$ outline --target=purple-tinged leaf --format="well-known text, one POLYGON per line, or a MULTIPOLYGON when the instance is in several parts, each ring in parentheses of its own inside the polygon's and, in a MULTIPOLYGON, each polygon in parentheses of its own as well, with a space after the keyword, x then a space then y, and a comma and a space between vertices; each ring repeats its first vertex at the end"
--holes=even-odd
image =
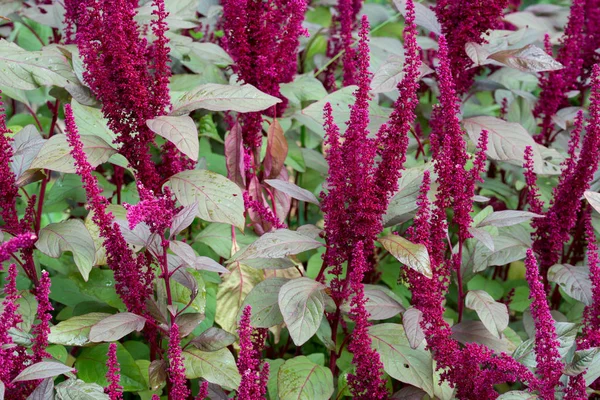
POLYGON ((300 346, 307 342, 317 331, 322 320, 325 308, 325 297, 324 290, 326 286, 310 278, 301 277, 303 278, 293 279, 282 286, 278 296, 279 306, 291 337, 296 346, 300 346))
POLYGON ((591 306, 593 302, 592 291, 592 284, 590 278, 590 274, 589 267, 585 266, 575 266, 568 264, 557 264, 548 269, 548 280, 557 284, 571 297, 583 303, 587 306, 591 306))
POLYGON ((468 231, 474 238, 478 240, 486 246, 489 250, 493 252, 494 250, 494 242, 492 237, 488 232, 483 229, 473 227, 469 227, 468 231))
POLYGON ((404 312, 402 319, 402 324, 407 338, 411 348, 416 349, 422 343, 425 338, 425 334, 421 326, 421 322, 423 318, 423 313, 419 309, 415 308, 410 308, 404 312))
POLYGON ((210 327, 200 335, 190 341, 190 344, 203 351, 210 352, 217 351, 230 345, 236 341, 236 337, 230 333, 222 329, 214 327, 210 327))
MULTIPOLYGON (((45 378, 35 389, 27 398, 27 400, 54 400, 54 380, 49 378, 45 378)), ((0 398, 3 398, 1 391, 0 393, 0 398)))
POLYGON ((523 72, 531 72, 535 73, 539 72, 560 70, 565 67, 562 64, 555 60, 543 50, 531 44, 519 49, 499 51, 490 55, 489 58, 509 67, 516 69, 523 72))
POLYGON ((89 337, 91 342, 109 342, 116 341, 135 331, 141 331, 144 327, 146 320, 144 317, 128 312, 124 312, 122 313, 114 314, 102 320, 93 326, 90 331, 89 337))
POLYGON ((170 237, 173 238, 178 234, 191 225, 195 218, 197 213, 198 204, 195 202, 187 206, 184 206, 174 217, 170 227, 170 237))
POLYGON ((267 233, 260 237, 246 248, 236 253, 227 263, 235 261, 241 261, 246 259, 263 258, 283 258, 289 255, 293 255, 317 248, 323 246, 323 244, 309 237, 294 231, 286 229, 280 229, 275 231, 267 233))
POLYGON ((298 200, 319 205, 319 202, 315 195, 309 191, 298 186, 293 183, 286 181, 275 179, 268 179, 263 182, 268 184, 272 187, 280 191, 285 193, 298 200))
POLYGON ((266 176, 272 179, 278 177, 284 165, 284 162, 288 153, 288 144, 281 126, 275 118, 269 127, 267 135, 267 148, 263 163, 266 176))
POLYGON ((242 136, 242 129, 239 124, 235 124, 225 139, 225 152, 227 172, 227 177, 234 182, 243 190, 246 188, 246 179, 244 157, 244 150, 242 136))
POLYGON ((198 131, 193 119, 185 114, 181 116, 160 116, 154 119, 147 120, 146 123, 149 129, 174 144, 176 148, 193 161, 198 161, 199 147, 198 131))
POLYGON ((396 235, 390 235, 379 239, 379 241, 388 252, 403 264, 425 276, 431 278, 432 274, 429 255, 426 247, 421 244, 415 244, 400 236, 396 235))
POLYGON ((166 382, 167 376, 167 365, 165 360, 155 360, 150 363, 148 370, 149 378, 149 383, 152 390, 157 390, 162 384, 166 382))
POLYGON ((184 313, 186 314, 181 314, 176 318, 176 322, 179 328, 180 337, 186 337, 205 319, 205 315, 200 313, 184 313))
MULTIPOLYGON (((441 24, 437 19, 436 15, 431 9, 424 5, 420 3, 414 2, 415 18, 415 24, 424 28, 438 35, 442 34, 441 24)), ((394 4, 403 16, 406 17, 406 0, 394 0, 394 4)))
POLYGON ((35 380, 49 378, 53 377, 73 371, 73 368, 55 361, 42 361, 29 366, 22 371, 14 378, 12 382, 18 382, 35 380))
POLYGON ((503 331, 508 327, 509 317, 507 306, 505 304, 497 302, 486 292, 482 290, 472 290, 467 293, 465 300, 465 306, 470 309, 476 311, 481 321, 491 334, 500 339, 503 331))
POLYGON ((501 211, 496 211, 491 214, 484 219, 478 226, 479 227, 489 226, 504 227, 515 225, 528 221, 533 218, 542 218, 545 216, 534 213, 526 211, 512 210, 505 210, 501 211))
POLYGON ((488 347, 496 353, 508 352, 508 345, 507 341, 493 336, 481 321, 462 321, 452 327, 452 337, 463 344, 470 343, 476 343, 484 345, 488 347))

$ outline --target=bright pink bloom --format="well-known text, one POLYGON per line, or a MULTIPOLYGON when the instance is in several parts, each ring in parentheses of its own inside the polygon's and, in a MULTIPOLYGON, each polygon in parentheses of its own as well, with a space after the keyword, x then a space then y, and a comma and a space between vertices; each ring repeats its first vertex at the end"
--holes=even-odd
POLYGON ((33 338, 33 344, 32 348, 33 354, 33 362, 39 362, 46 358, 51 358, 50 354, 45 351, 48 346, 48 336, 50 332, 50 322, 52 318, 52 314, 51 313, 54 309, 51 304, 49 298, 51 283, 49 275, 47 271, 42 271, 41 278, 38 285, 35 289, 35 296, 38 303, 37 318, 39 321, 33 328, 32 332, 33 338))
POLYGON ((144 314, 146 300, 152 293, 153 269, 144 268, 136 262, 133 251, 129 248, 121 232, 118 224, 114 223, 112 214, 107 211, 107 201, 102 195, 96 177, 92 175, 92 168, 87 159, 74 119, 71 107, 67 104, 65 108, 65 119, 67 140, 71 147, 71 154, 75 160, 77 174, 81 176, 86 193, 89 207, 93 212, 93 220, 100 230, 100 235, 104 240, 104 245, 106 249, 108 265, 113 269, 116 283, 116 289, 129 311, 142 315, 144 314))
MULTIPOLYGON (((524 159, 525 161, 523 167, 525 170, 524 175, 526 183, 527 193, 527 201, 529 205, 529 211, 538 214, 543 214, 543 209, 544 205, 540 198, 539 189, 537 185, 537 177, 534 171, 533 148, 527 145, 524 154, 524 159)), ((535 220, 532 224, 536 224, 535 220)))
POLYGON ((450 57, 450 66, 456 85, 457 92, 462 94, 468 91, 478 70, 477 68, 471 68, 472 62, 465 52, 465 44, 469 42, 480 44, 486 43, 482 36, 486 31, 500 27, 503 12, 509 0, 491 0, 487 1, 473 0, 456 1, 452 0, 439 0, 433 8, 442 26, 442 32, 448 42, 448 53, 450 57))
POLYGON ((266 384, 268 380, 269 372, 269 364, 261 361, 261 353, 268 330, 264 329, 257 330, 257 334, 254 334, 254 329, 251 325, 251 306, 247 305, 243 311, 239 323, 238 334, 240 342, 240 350, 237 363, 238 370, 241 376, 241 382, 238 388, 238 400, 248 400, 261 399, 265 397, 267 388, 266 384))
POLYGON ((586 400, 589 398, 586 392, 587 385, 585 380, 584 373, 577 374, 579 375, 569 377, 568 385, 565 392, 564 400, 586 400))
POLYGON ((117 357, 117 346, 115 343, 111 343, 109 347, 107 363, 108 371, 106 375, 106 378, 109 383, 109 385, 105 390, 111 400, 121 400, 123 388, 120 384, 120 368, 119 363, 117 357))
POLYGON ((592 304, 587 306, 584 311, 583 328, 581 339, 578 348, 583 349, 600 346, 600 259, 598 246, 596 242, 596 236, 591 221, 591 212, 586 212, 585 219, 585 225, 587 241, 587 263, 589 267, 589 275, 592 286, 592 304))
POLYGON ((585 34, 585 38, 582 51, 584 73, 581 78, 583 82, 590 76, 594 65, 600 62, 600 54, 596 51, 600 46, 600 0, 586 0, 585 5, 584 18, 585 16, 585 26, 584 30, 585 34))
MULTIPOLYGON (((552 118, 560 108, 568 104, 567 93, 577 87, 577 79, 581 75, 583 63, 581 50, 584 45, 585 39, 583 34, 584 24, 584 12, 585 0, 574 0, 571 7, 569 20, 561 41, 562 45, 556 58, 565 68, 555 71, 551 71, 540 78, 540 86, 542 90, 539 100, 534 110, 534 116, 542 118, 541 131, 535 138, 539 143, 547 144, 553 141, 554 123, 552 118)), ((550 55, 553 55, 550 48, 550 55)))
POLYGON ((0 272, 2 269, 1 263, 8 260, 12 257, 14 253, 20 250, 31 248, 37 240, 37 236, 32 233, 26 233, 13 237, 5 242, 0 244, 0 272))
MULTIPOLYGON (((558 186, 554 189, 552 203, 544 217, 535 221, 535 229, 533 248, 539 260, 542 279, 546 282, 547 271, 553 265, 559 261, 563 246, 570 238, 570 231, 576 224, 581 207, 581 197, 588 188, 597 168, 600 155, 600 65, 594 66, 591 100, 589 111, 590 116, 579 156, 575 161, 575 141, 571 141, 570 159, 565 162, 566 168, 560 177, 558 186)), ((578 135, 578 129, 576 129, 574 135, 578 135)))
POLYGON ((248 191, 244 191, 243 196, 244 200, 245 210, 252 211, 257 214, 258 218, 270 225, 272 229, 280 229, 288 227, 279 220, 279 219, 270 208, 267 207, 263 202, 253 199, 250 195, 248 191))
POLYGON ((195 400, 204 400, 208 395, 208 381, 205 381, 200 384, 198 395, 195 398, 195 400))
MULTIPOLYGON (((234 61, 232 68, 240 81, 254 86, 266 93, 280 98, 283 102, 275 106, 268 114, 274 116, 281 116, 287 106, 287 99, 281 95, 279 85, 283 83, 291 82, 297 70, 297 56, 299 44, 299 36, 306 33, 301 26, 307 6, 306 0, 270 0, 266 1, 246 0, 223 0, 223 14, 221 22, 224 33, 222 44, 234 61)), ((261 143, 261 113, 246 113, 239 116, 243 127, 243 137, 246 147, 259 147, 261 143)))
MULTIPOLYGON (((5 279, 6 283, 4 287, 4 298, 2 302, 3 309, 0 315, 0 343, 3 343, 0 347, 0 362, 2 366, 0 369, 0 380, 7 383, 11 382, 14 376, 15 368, 19 368, 14 359, 12 343, 12 338, 8 332, 12 328, 22 321, 20 316, 17 312, 19 306, 15 301, 20 298, 16 285, 17 269, 15 264, 11 264, 8 269, 8 275, 5 279)), ((10 388, 10 384, 7 386, 10 388)))
POLYGON ((10 132, 6 126, 4 110, 0 101, 0 216, 4 225, 2 229, 9 230, 16 230, 18 223, 18 217, 16 208, 16 204, 18 196, 18 188, 15 182, 16 178, 11 168, 11 163, 13 155, 13 150, 11 146, 12 139, 8 135, 10 132))
POLYGON ((191 394, 189 389, 187 386, 187 381, 185 375, 185 368, 183 362, 182 351, 180 344, 179 328, 177 324, 173 323, 169 332, 169 339, 168 354, 169 366, 168 371, 169 381, 171 385, 170 396, 175 399, 187 399, 191 394))
POLYGON ((531 310, 532 317, 535 325, 535 349, 537 365, 536 370, 541 382, 539 389, 541 400, 554 400, 556 387, 560 384, 560 379, 564 365, 561 361, 561 357, 558 351, 559 345, 552 316, 551 317, 550 310, 543 284, 540 278, 537 262, 532 250, 528 249, 525 262, 526 270, 526 278, 530 288, 530 294, 529 298, 532 299, 531 310))
POLYGON ((138 183, 138 192, 140 195, 140 202, 135 205, 123 204, 127 211, 127 219, 129 223, 130 229, 134 229, 139 223, 144 222, 148 225, 153 233, 164 234, 165 230, 171 225, 176 209, 176 204, 169 189, 167 188, 163 189, 164 194, 155 195, 153 191, 147 189, 142 185, 138 183))
POLYGON ((357 367, 355 373, 349 374, 348 381, 354 399, 388 399, 385 379, 383 379, 383 365, 378 354, 371 346, 372 341, 368 333, 368 327, 372 325, 368 322, 369 314, 365 307, 367 300, 364 294, 364 286, 362 282, 365 273, 369 271, 370 267, 363 253, 363 244, 359 243, 354 252, 349 270, 349 278, 353 296, 351 302, 350 318, 355 324, 351 334, 351 340, 347 348, 353 355, 352 363, 357 367))

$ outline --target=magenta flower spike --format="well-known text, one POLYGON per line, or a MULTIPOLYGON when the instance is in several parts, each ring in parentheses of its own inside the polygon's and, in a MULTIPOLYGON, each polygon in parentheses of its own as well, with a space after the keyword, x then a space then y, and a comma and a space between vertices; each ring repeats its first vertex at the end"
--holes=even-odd
POLYGON ((183 363, 182 352, 180 341, 179 328, 177 324, 173 323, 169 331, 168 362, 169 363, 168 372, 169 381, 171 385, 170 395, 175 399, 187 399, 190 395, 190 391, 187 385, 187 380, 185 376, 185 368, 183 363))
POLYGON ((109 386, 105 390, 111 400, 122 400, 122 394, 123 388, 120 383, 121 376, 120 375, 120 366, 117 357, 117 346, 114 342, 109 345, 107 364, 108 370, 106 376, 109 386))

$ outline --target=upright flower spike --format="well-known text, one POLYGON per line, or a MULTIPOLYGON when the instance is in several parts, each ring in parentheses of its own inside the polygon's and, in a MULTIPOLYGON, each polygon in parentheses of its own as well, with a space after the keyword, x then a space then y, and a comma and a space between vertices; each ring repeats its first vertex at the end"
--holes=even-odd
POLYGON ((415 13, 413 0, 407 0, 406 5, 406 16, 404 32, 404 46, 405 62, 403 70, 404 76, 397 86, 400 94, 395 103, 388 122, 377 133, 377 146, 380 150, 381 160, 375 173, 375 181, 374 188, 376 192, 375 197, 383 200, 380 212, 385 213, 388 205, 388 200, 398 189, 398 181, 405 158, 408 145, 408 134, 416 117, 415 110, 419 101, 417 92, 419 87, 419 70, 421 65, 420 48, 416 41, 417 35, 417 30, 415 22, 415 13))
POLYGON ((169 381, 171 385, 170 396, 174 399, 187 399, 191 393, 187 386, 187 381, 185 375, 185 368, 183 363, 182 352, 180 341, 179 328, 177 324, 173 323, 169 331, 168 361, 169 363, 168 371, 169 381))
POLYGON ((600 259, 599 250, 591 220, 591 209, 585 216, 585 224, 587 243, 587 263, 589 267, 589 276, 592 287, 592 303, 584 308, 583 329, 578 348, 585 349, 600 346, 600 259))
POLYGON ((87 159, 74 119, 71 106, 67 104, 65 108, 65 120, 67 140, 71 148, 71 154, 75 160, 76 172, 82 179, 89 206, 93 214, 93 220, 100 230, 100 235, 103 239, 107 255, 107 264, 114 270, 117 292, 123 300, 129 311, 142 315, 145 313, 145 301, 152 293, 152 287, 153 273, 152 269, 142 270, 134 258, 134 253, 128 246, 121 232, 118 224, 112 222, 113 216, 107 209, 107 201, 102 195, 96 177, 91 174, 93 170, 87 159))
POLYGON ((534 116, 542 118, 541 131, 535 138, 538 143, 548 144, 553 140, 554 124, 553 117, 560 108, 568 104, 567 93, 577 87, 577 79, 581 75, 583 63, 582 50, 585 41, 584 34, 584 14, 585 0, 574 0, 572 4, 568 23, 561 41, 561 47, 556 58, 565 68, 555 71, 551 71, 540 78, 540 86, 542 90, 540 97, 534 111, 534 116))
MULTIPOLYGON (((0 314, 0 342, 4 345, 9 345, 13 343, 12 336, 7 332, 21 322, 21 318, 17 311, 19 306, 16 302, 20 297, 16 285, 17 269, 15 264, 10 264, 4 288, 4 298, 2 302, 2 311, 0 314)), ((13 351, 10 347, 0 346, 0 362, 2 366, 0 369, 0 381, 5 382, 11 382, 13 377, 14 371, 18 367, 15 363, 15 359, 13 351)))
POLYGON ((532 317, 535 325, 535 349, 537 365, 536 370, 541 382, 539 390, 541 400, 554 400, 556 388, 560 383, 562 372, 564 366, 561 361, 561 357, 558 351, 559 345, 552 316, 551 317, 550 310, 543 284, 540 280, 538 265, 532 250, 527 250, 525 263, 526 269, 526 278, 530 288, 530 294, 529 298, 532 299, 531 310, 532 317))
POLYGON ((208 395, 208 381, 201 382, 197 396, 196 395, 195 400, 205 400, 205 399, 208 395))
POLYGON ((0 101, 0 217, 3 223, 3 229, 10 231, 17 229, 18 221, 18 217, 16 208, 16 204, 18 195, 18 186, 15 184, 16 178, 11 168, 11 163, 13 156, 13 150, 11 146, 11 138, 8 136, 10 132, 6 126, 6 117, 0 101))
POLYGON ((457 92, 462 94, 468 91, 472 84, 477 68, 471 68, 472 62, 465 52, 465 44, 469 42, 480 44, 486 43, 483 34, 489 30, 500 27, 503 12, 509 0, 492 0, 488 1, 476 0, 466 0, 458 2, 451 0, 438 0, 434 10, 442 27, 442 32, 448 41, 448 53, 450 57, 450 66, 456 85, 457 92))
POLYGON ((575 151, 571 150, 570 160, 565 161, 566 169, 560 176, 558 186, 554 189, 552 203, 544 217, 535 221, 535 227, 533 248, 539 260, 542 279, 546 282, 547 271, 553 265, 559 262, 563 246, 570 238, 570 231, 576 224, 581 207, 581 198, 589 186, 597 169, 600 155, 600 65, 595 65, 592 78, 593 80, 588 121, 579 156, 574 162, 575 151))
POLYGON ((239 323, 238 333, 240 344, 240 352, 238 356, 237 366, 241 377, 241 382, 238 388, 238 400, 251 400, 264 398, 266 394, 269 371, 269 364, 261 361, 261 356, 260 352, 264 343, 266 332, 262 330, 255 337, 253 328, 251 325, 251 306, 247 305, 243 311, 239 323))
POLYGON ((15 252, 26 249, 31 248, 37 240, 37 236, 32 233, 26 233, 13 237, 5 242, 0 244, 0 272, 2 269, 1 263, 10 259, 15 252))
MULTIPOLYGON (((533 150, 531 146, 526 146, 524 154, 524 163, 523 167, 525 170, 524 175, 526 183, 527 193, 527 201, 529 205, 529 211, 542 215, 543 213, 543 203, 540 199, 539 189, 537 185, 537 177, 534 170, 533 150)), ((536 224, 535 220, 532 224, 536 224)))
POLYGON ((117 357, 117 346, 114 342, 109 345, 107 365, 108 369, 106 376, 107 381, 109 382, 109 386, 105 390, 111 400, 122 400, 122 393, 123 389, 120 383, 120 368, 119 363, 117 357))
POLYGON ((32 348, 33 356, 33 362, 37 362, 41 361, 45 358, 49 358, 52 356, 45 350, 48 346, 48 336, 50 332, 50 322, 52 318, 52 314, 51 313, 54 309, 51 304, 49 299, 51 283, 49 275, 47 271, 42 271, 41 277, 38 286, 35 288, 36 292, 35 296, 38 303, 37 318, 39 321, 33 328, 32 332, 33 336, 33 344, 32 348))
POLYGON ((363 251, 363 244, 359 243, 353 254, 349 278, 351 288, 354 294, 351 301, 350 319, 355 323, 348 349, 353 355, 352 362, 356 369, 355 373, 349 374, 347 379, 354 399, 388 399, 385 379, 383 379, 383 365, 378 354, 371 346, 372 341, 368 333, 368 327, 372 324, 368 322, 369 314, 365 306, 367 300, 364 294, 364 286, 362 282, 365 273, 370 269, 363 251))
MULTIPOLYGON (((222 44, 234 61, 232 68, 237 75, 239 81, 253 85, 263 92, 280 98, 283 102, 274 106, 275 112, 267 112, 273 116, 281 116, 287 106, 287 99, 281 95, 279 84, 291 82, 297 70, 297 57, 300 35, 307 34, 302 25, 307 5, 305 0, 291 0, 287 1, 277 0, 260 1, 254 0, 223 0, 223 14, 221 22, 224 33, 222 44)), ((259 148, 262 142, 261 127, 262 119, 260 113, 245 113, 238 116, 243 127, 244 146, 251 148, 259 148)))
POLYGON ((583 68, 582 83, 591 75, 592 69, 595 64, 600 63, 600 54, 598 54, 596 50, 600 47, 600 0, 586 0, 585 5, 584 18, 585 16, 585 25, 584 29, 585 37, 584 46, 582 50, 583 58, 583 68))

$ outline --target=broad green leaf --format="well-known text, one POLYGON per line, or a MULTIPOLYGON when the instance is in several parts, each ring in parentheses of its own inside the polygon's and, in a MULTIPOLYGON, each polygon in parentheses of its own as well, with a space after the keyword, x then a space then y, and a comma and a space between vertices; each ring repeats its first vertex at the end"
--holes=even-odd
MULTIPOLYGON (((54 379, 46 378, 38 385, 35 389, 27 398, 27 400, 54 400, 54 379)), ((0 391, 0 399, 3 395, 0 391)))
POLYGON ((184 365, 187 379, 203 378, 212 383, 219 385, 228 390, 236 389, 239 385, 241 378, 238 372, 235 360, 233 356, 229 350, 225 348, 212 352, 205 352, 193 347, 190 347, 183 351, 184 365))
MULTIPOLYGON (((17 328, 25 332, 29 332, 31 328, 37 317, 37 309, 38 303, 34 295, 29 291, 25 290, 25 291, 20 292, 20 296, 15 302, 18 306, 17 312, 21 317, 22 321, 17 324, 17 328)), ((0 303, 0 314, 3 309, 3 305, 0 303)))
POLYGON ((404 264, 425 276, 431 279, 432 275, 428 251, 425 246, 421 244, 415 244, 400 236, 396 235, 390 235, 379 239, 379 241, 383 246, 387 250, 397 259, 404 264))
POLYGON ((234 262, 227 267, 231 273, 223 276, 222 281, 218 288, 216 314, 215 321, 224 329, 229 332, 235 332, 236 330, 238 312, 244 300, 253 288, 264 279, 264 275, 262 271, 254 269, 238 262, 234 262))
POLYGON ((188 206, 197 202, 198 206, 198 216, 206 221, 227 223, 235 226, 243 231, 245 222, 244 213, 244 206, 242 193, 237 185, 223 176, 207 170, 189 170, 178 173, 170 178, 171 187, 177 198, 183 206, 188 206))
MULTIPOLYGON (((364 306, 369 315, 369 320, 384 320, 395 316, 405 310, 401 304, 376 286, 372 285, 369 287, 364 287, 364 294, 366 301, 364 306)), ((351 308, 349 301, 342 305, 342 311, 349 313, 351 308)))
POLYGON ((398 191, 392 197, 383 219, 385 226, 391 226, 404 221, 409 213, 417 209, 416 201, 421 187, 425 169, 429 169, 430 165, 425 165, 408 169, 403 172, 401 177, 398 182, 398 191))
POLYGON ((193 119, 188 116, 160 116, 154 119, 147 120, 146 124, 152 131, 173 143, 175 147, 192 160, 198 161, 199 147, 198 131, 193 119))
POLYGON ((432 396, 434 391, 434 382, 432 360, 431 356, 428 352, 424 350, 424 344, 422 344, 416 349, 411 348, 408 339, 402 326, 398 324, 385 323, 369 327, 369 334, 372 340, 372 346, 379 354, 384 366, 384 370, 395 379, 422 389, 432 396))
POLYGON ((478 143, 482 130, 488 130, 488 145, 486 150, 487 156, 494 160, 508 162, 522 167, 524 160, 524 151, 527 146, 532 147, 535 172, 540 172, 543 165, 543 161, 541 153, 538 146, 530 135, 520 124, 507 122, 498 118, 486 116, 468 118, 463 120, 463 125, 469 137, 473 143, 478 143))
POLYGON ((465 300, 465 306, 470 309, 476 311, 483 324, 494 335, 499 339, 508 325, 509 317, 507 306, 505 304, 497 302, 486 292, 482 290, 472 290, 467 293, 465 300))
POLYGON ((0 45, 0 85, 26 90, 34 90, 41 86, 54 86, 63 87, 69 83, 77 81, 77 79, 74 75, 67 59, 56 47, 47 47, 40 51, 28 51, 21 48, 15 44, 2 39, 0 45))
POLYGON ((304 101, 317 101, 327 96, 327 92, 323 86, 323 83, 311 74, 305 74, 301 75, 296 75, 293 82, 280 84, 281 94, 286 97, 290 102, 299 105, 304 101))
POLYGON ((594 359, 599 352, 600 348, 596 347, 591 348, 583 350, 576 351, 574 355, 573 360, 565 366, 564 374, 571 376, 575 376, 580 374, 587 370, 591 365, 594 359))
POLYGON ((283 258, 288 256, 297 254, 323 246, 320 242, 310 237, 297 232, 286 229, 280 229, 267 233, 260 237, 246 248, 241 250, 234 255, 228 262, 239 261, 258 258, 283 258))
POLYGON ((317 331, 322 320, 325 307, 325 302, 324 285, 310 278, 298 278, 290 281, 282 286, 278 296, 280 309, 290 334, 296 346, 300 346, 307 342, 317 331))
POLYGON ((252 306, 251 317, 251 325, 256 328, 268 328, 283 323, 283 318, 278 303, 278 297, 281 287, 287 283, 290 279, 280 278, 277 277, 264 280, 254 287, 246 297, 242 305, 238 314, 238 320, 241 315, 241 311, 248 305, 252 306))
MULTIPOLYGON (((67 173, 75 173, 76 171, 74 160, 70 153, 71 149, 68 143, 65 135, 55 135, 46 141, 36 157, 30 165, 30 169, 49 169, 55 171, 67 173)), ((95 168, 99 165, 108 161, 111 156, 117 153, 115 149, 101 137, 89 135, 81 135, 80 137, 83 144, 83 149, 87 156, 87 159, 91 166, 95 168)))
MULTIPOLYGON (((435 13, 428 7, 420 3, 414 3, 415 17, 415 24, 424 28, 438 35, 442 35, 442 30, 440 22, 438 21, 435 13)), ((406 18, 406 0, 394 0, 394 3, 402 15, 406 18)))
POLYGON ((288 360, 280 366, 277 376, 277 387, 278 395, 280 400, 325 400, 330 398, 334 391, 333 376, 329 368, 315 364, 311 360, 304 356, 298 356, 288 360))
MULTIPOLYGON (((100 344, 93 347, 85 347, 78 356, 74 366, 78 372, 78 377, 87 382, 94 382, 104 387, 108 386, 106 375, 108 370, 106 364, 108 356, 108 352, 109 344, 100 344)), ((121 384, 125 392, 136 392, 147 389, 147 385, 138 365, 136 364, 134 359, 122 344, 117 342, 117 358, 120 364, 121 376, 121 384)))
MULTIPOLYGON (((195 240, 205 244, 217 253, 221 257, 227 259, 231 257, 232 253, 232 229, 230 225, 218 223, 211 223, 196 236, 195 240)), ((240 246, 247 246, 256 240, 257 236, 252 231, 248 231, 242 234, 239 230, 235 229, 236 241, 240 246)))
POLYGON ((17 382, 28 381, 53 377, 72 371, 74 369, 56 361, 41 361, 27 367, 23 370, 14 378, 12 382, 17 382))
POLYGON ((585 266, 575 266, 568 264, 557 264, 548 269, 548 280, 557 284, 571 297, 583 303, 587 306, 591 306, 593 302, 592 291, 592 284, 590 280, 590 274, 589 267, 585 266))
POLYGON ((40 230, 39 238, 35 245, 43 253, 54 258, 58 258, 63 252, 68 251, 72 252, 76 264, 84 280, 87 281, 95 259, 96 249, 93 239, 83 223, 75 218, 58 223, 50 224, 40 230))
POLYGON ((76 316, 52 326, 48 337, 49 343, 59 344, 67 346, 82 346, 89 343, 89 336, 90 330, 96 323, 111 315, 104 313, 91 313, 83 315, 76 316))
POLYGON ((106 317, 94 325, 89 332, 89 339, 93 342, 109 342, 116 341, 134 331, 141 331, 144 327, 146 320, 144 317, 128 312, 122 312, 106 317))
POLYGON ((278 382, 278 374, 280 367, 284 364, 285 360, 279 358, 274 360, 270 359, 264 359, 269 365, 269 378, 267 386, 268 390, 269 398, 274 399, 279 399, 277 386, 278 382))
POLYGON ((294 184, 288 181, 281 180, 277 179, 269 179, 264 181, 274 188, 289 195, 293 198, 302 201, 319 205, 319 201, 313 193, 294 184))
POLYGON ((104 393, 104 388, 96 383, 86 383, 82 380, 69 379, 56 386, 56 392, 58 400, 109 400, 109 395, 104 393))
POLYGON ((188 92, 173 96, 173 108, 171 114, 175 116, 184 115, 198 109, 206 109, 212 111, 233 111, 242 113, 253 112, 258 112, 269 108, 282 101, 278 98, 262 92, 255 87, 249 84, 239 86, 216 84, 203 84, 195 88, 188 92))
POLYGON ((534 400, 538 399, 538 396, 529 392, 525 391, 510 391, 501 395, 496 399, 501 400, 534 400))
MULTIPOLYGON (((575 342, 575 338, 577 334, 578 328, 577 324, 566 322, 555 322, 556 332, 559 343, 558 351, 561 357, 565 357, 570 351, 575 342)), ((534 350, 535 340, 536 339, 532 338, 525 341, 516 348, 512 355, 519 362, 530 368, 536 368, 536 359, 534 350)))
POLYGON ((98 136, 111 145, 116 137, 116 136, 108 126, 108 120, 103 116, 102 111, 98 108, 83 105, 74 100, 71 103, 76 124, 80 132, 89 135, 98 136))

